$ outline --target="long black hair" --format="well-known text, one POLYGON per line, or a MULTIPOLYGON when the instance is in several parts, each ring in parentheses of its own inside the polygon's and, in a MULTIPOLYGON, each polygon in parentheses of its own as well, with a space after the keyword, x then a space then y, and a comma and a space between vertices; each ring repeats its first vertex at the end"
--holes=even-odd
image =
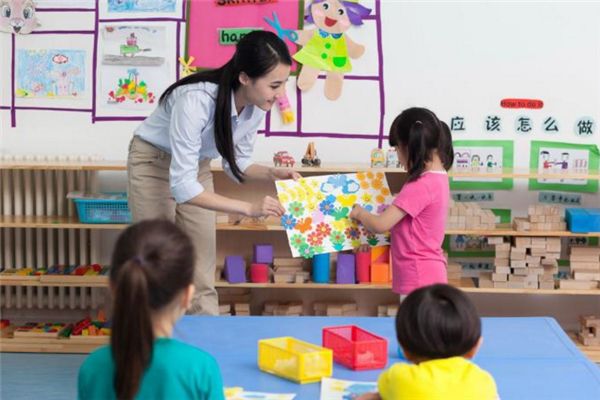
POLYGON ((417 357, 427 359, 436 359, 463 356, 472 350, 478 342, 481 335, 481 321, 474 305, 466 295, 457 288, 444 284, 436 284, 420 288, 410 293, 400 306, 396 318, 396 332, 398 341, 404 350, 417 357))
POLYGON ((176 296, 193 282, 195 255, 191 240, 180 228, 169 220, 144 220, 131 226, 121 233, 116 243, 111 262, 110 280, 114 293, 113 319, 111 340, 111 349, 115 365, 114 387, 117 399, 133 399, 138 391, 144 372, 151 360, 153 344, 155 338, 152 323, 152 315, 172 303, 176 296))
POLYGON ((405 110, 394 120, 390 129, 389 138, 389 143, 391 147, 401 145, 407 149, 408 164, 407 167, 409 175, 407 181, 410 182, 416 180, 424 171, 427 162, 432 160, 432 152, 437 150, 445 169, 449 169, 452 164, 453 156, 453 150, 450 130, 443 126, 443 124, 434 113, 427 109, 423 108, 414 107, 405 110))
POLYGON ((279 64, 292 65, 292 59, 285 43, 273 32, 256 30, 247 34, 237 43, 235 54, 226 64, 216 69, 200 71, 183 78, 169 86, 160 98, 159 103, 164 106, 171 93, 179 86, 201 82, 211 82, 219 85, 216 103, 214 123, 214 132, 216 146, 220 154, 229 164, 234 175, 240 182, 244 181, 242 172, 236 163, 231 122, 231 90, 235 91, 240 85, 239 76, 242 71, 251 79, 257 79, 267 74, 279 64))

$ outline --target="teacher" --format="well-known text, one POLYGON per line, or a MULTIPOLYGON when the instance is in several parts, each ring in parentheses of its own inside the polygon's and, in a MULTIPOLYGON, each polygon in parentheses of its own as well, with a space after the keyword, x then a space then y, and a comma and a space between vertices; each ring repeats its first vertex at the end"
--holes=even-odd
POLYGON ((227 63, 218 69, 200 71, 173 83, 162 95, 156 109, 135 131, 129 146, 127 166, 129 205, 135 222, 145 219, 163 217, 175 222, 189 234, 194 244, 196 253, 195 278, 196 293, 192 301, 191 314, 218 315, 218 297, 214 286, 216 257, 215 211, 240 214, 251 217, 280 216, 286 211, 275 198, 267 196, 257 203, 251 203, 222 196, 214 192, 210 161, 221 156, 224 170, 232 179, 240 183, 253 180, 297 179, 301 175, 288 168, 271 168, 253 163, 251 158, 258 128, 278 97, 284 95, 292 61, 287 46, 275 34, 265 31, 253 31, 242 38, 237 44, 235 53, 227 63))

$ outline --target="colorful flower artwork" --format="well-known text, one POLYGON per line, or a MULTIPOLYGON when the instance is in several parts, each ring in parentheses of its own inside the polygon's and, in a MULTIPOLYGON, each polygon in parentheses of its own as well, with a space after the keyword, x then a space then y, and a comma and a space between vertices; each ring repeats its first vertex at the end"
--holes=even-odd
POLYGON ((276 182, 278 197, 286 212, 281 219, 281 224, 286 230, 293 257, 309 258, 317 254, 346 250, 356 248, 363 244, 374 246, 389 244, 388 236, 369 232, 348 217, 354 204, 358 204, 373 213, 381 213, 392 200, 391 194, 383 172, 360 172, 358 173, 309 177, 296 180, 286 180, 276 182))

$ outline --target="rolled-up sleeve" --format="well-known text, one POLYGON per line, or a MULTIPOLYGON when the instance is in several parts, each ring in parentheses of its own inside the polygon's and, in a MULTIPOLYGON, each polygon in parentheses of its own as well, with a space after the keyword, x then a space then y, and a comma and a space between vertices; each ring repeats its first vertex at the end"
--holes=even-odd
MULTIPOLYGON (((236 163, 239 169, 243 172, 253 163, 252 158, 253 151, 256 138, 256 130, 251 130, 238 141, 235 145, 235 157, 236 163)), ((224 159, 222 159, 222 165, 225 172, 231 179, 237 181, 231 170, 229 163, 224 159)))
POLYGON ((170 132, 169 137, 171 149, 171 161, 169 175, 171 191, 177 203, 183 203, 202 193, 205 189, 198 181, 198 165, 200 149, 202 145, 201 134, 210 117, 210 103, 212 99, 201 92, 188 92, 175 99, 171 109, 170 132))

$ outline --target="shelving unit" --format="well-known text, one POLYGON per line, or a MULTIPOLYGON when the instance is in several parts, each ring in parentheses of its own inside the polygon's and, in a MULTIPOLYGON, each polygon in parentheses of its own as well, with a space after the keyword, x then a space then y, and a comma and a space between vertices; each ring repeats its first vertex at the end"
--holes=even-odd
MULTIPOLYGON (((234 284, 218 281, 215 286, 220 293, 238 289, 250 292, 252 313, 260 313, 260 308, 265 301, 305 301, 305 310, 311 311, 308 305, 315 300, 336 301, 356 301, 364 312, 371 312, 376 305, 398 301, 389 284, 359 284, 351 285, 307 283, 303 284, 255 283, 234 284)), ((62 236, 67 244, 74 235, 78 243, 77 256, 83 256, 92 264, 99 255, 94 247, 101 232, 116 231, 126 228, 128 224, 81 224, 65 199, 61 211, 46 215, 16 215, 5 207, 0 218, 0 232, 21 232, 23 242, 32 237, 43 238, 44 246, 33 246, 31 259, 45 266, 49 240, 62 236)), ((9 177, 11 182, 0 185, 3 190, 15 182, 14 176, 24 181, 27 173, 34 184, 36 175, 55 183, 69 179, 84 185, 75 185, 74 189, 92 189, 97 182, 97 173, 101 171, 122 172, 126 170, 125 162, 113 161, 50 162, 14 161, 0 161, 0 178, 9 177)), ((272 243, 275 257, 291 257, 285 231, 276 221, 269 219, 265 221, 243 221, 239 223, 217 223, 217 264, 221 266, 226 255, 239 254, 249 258, 254 243, 272 243)), ((61 295, 72 300, 77 298, 80 289, 105 290, 108 286, 108 276, 61 276, 51 275, 29 276, 0 276, 0 301, 8 289, 23 296, 32 295, 48 296, 47 291, 52 289, 57 296, 61 295)), ((477 288, 473 279, 465 277, 455 285, 478 298, 500 296, 504 299, 512 299, 514 294, 520 299, 534 296, 584 299, 590 297, 600 305, 600 289, 586 290, 501 289, 477 288)), ((78 343, 55 339, 20 340, 1 338, 0 351, 23 351, 86 352, 101 344, 102 340, 78 343)), ((212 165, 215 189, 218 193, 250 201, 258 201, 265 195, 276 196, 274 186, 268 183, 254 182, 241 186, 230 180, 225 174, 219 162, 212 165)), ((364 164, 326 164, 319 168, 296 168, 304 176, 363 171, 384 172, 393 192, 398 192, 406 178, 406 172, 397 168, 372 168, 364 164)), ((511 226, 500 224, 493 230, 446 230, 448 235, 509 236, 600 237, 600 233, 580 234, 558 231, 521 232, 513 230, 511 226)), ((535 171, 514 169, 487 173, 450 173, 454 177, 466 177, 483 176, 491 178, 508 177, 518 179, 567 177, 561 174, 539 174, 535 171)), ((600 179, 599 173, 580 175, 568 175, 572 178, 600 179)), ((52 312, 68 314, 74 308, 66 307, 52 312)), ((27 257, 22 257, 21 265, 10 265, 17 268, 26 266, 27 257)), ((0 257, 0 267, 6 267, 5 257, 0 257)), ((55 201, 59 191, 50 188, 55 201)), ((5 303, 1 302, 2 311, 6 310, 5 303)))

